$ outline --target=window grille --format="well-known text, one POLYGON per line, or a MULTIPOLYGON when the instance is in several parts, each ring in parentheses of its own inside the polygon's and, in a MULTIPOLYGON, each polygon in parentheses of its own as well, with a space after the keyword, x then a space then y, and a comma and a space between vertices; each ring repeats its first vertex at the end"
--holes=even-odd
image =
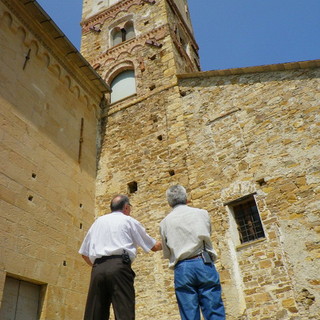
POLYGON ((260 238, 264 238, 265 236, 262 225, 258 210, 253 196, 250 196, 248 199, 241 201, 241 203, 234 204, 232 207, 238 230, 241 243, 249 242, 260 238))

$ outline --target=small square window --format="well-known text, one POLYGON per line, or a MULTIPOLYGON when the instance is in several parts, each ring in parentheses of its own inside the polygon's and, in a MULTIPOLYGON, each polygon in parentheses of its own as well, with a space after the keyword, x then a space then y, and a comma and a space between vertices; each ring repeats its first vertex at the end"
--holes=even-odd
POLYGON ((228 205, 233 210, 233 214, 237 227, 241 244, 249 242, 257 239, 264 238, 265 236, 263 228, 257 206, 254 198, 252 195, 237 201, 233 202, 228 205))
POLYGON ((136 181, 133 181, 127 184, 128 188, 128 192, 131 194, 136 192, 138 189, 138 185, 136 181))

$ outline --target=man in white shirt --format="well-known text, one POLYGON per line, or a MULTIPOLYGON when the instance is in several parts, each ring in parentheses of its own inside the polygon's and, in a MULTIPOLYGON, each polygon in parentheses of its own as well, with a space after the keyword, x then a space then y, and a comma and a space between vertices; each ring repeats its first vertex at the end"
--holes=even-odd
POLYGON ((162 250, 162 245, 147 234, 143 226, 136 220, 130 216, 131 209, 131 205, 127 196, 123 195, 116 195, 111 202, 111 213, 102 216, 97 219, 90 228, 85 238, 79 251, 83 258, 92 268, 91 277, 84 318, 84 320, 109 320, 111 303, 117 320, 135 320, 135 302, 134 281, 135 273, 131 268, 131 264, 136 256, 138 245, 146 252, 162 250))
POLYGON ((174 209, 160 222, 160 231, 162 240, 163 252, 164 257, 169 259, 169 267, 174 269, 174 283, 176 296, 178 303, 180 314, 182 320, 200 320, 200 306, 203 315, 206 320, 225 320, 225 312, 221 296, 221 287, 218 273, 215 268, 214 263, 217 255, 212 246, 210 235, 211 233, 211 225, 209 215, 207 211, 201 209, 193 208, 187 205, 187 194, 185 188, 180 185, 174 185, 167 190, 167 198, 169 205, 174 209))

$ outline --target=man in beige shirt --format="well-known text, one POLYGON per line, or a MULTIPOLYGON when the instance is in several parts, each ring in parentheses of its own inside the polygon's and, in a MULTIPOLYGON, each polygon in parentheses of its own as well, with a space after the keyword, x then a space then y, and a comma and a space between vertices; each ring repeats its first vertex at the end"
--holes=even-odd
POLYGON ((218 273, 215 268, 214 263, 217 255, 212 246, 210 237, 211 231, 211 225, 209 215, 207 211, 201 209, 193 208, 187 205, 187 194, 185 188, 180 185, 176 185, 169 188, 166 193, 168 202, 173 209, 160 223, 160 230, 164 257, 169 259, 169 267, 174 269, 174 285, 180 313, 182 320, 200 320, 200 307, 205 320, 225 320, 225 312, 221 296, 221 287, 218 273))

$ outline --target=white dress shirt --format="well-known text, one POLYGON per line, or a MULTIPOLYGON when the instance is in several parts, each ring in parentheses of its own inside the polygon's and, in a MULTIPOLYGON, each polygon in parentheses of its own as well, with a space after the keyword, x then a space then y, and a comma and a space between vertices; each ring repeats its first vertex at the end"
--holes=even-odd
POLYGON ((187 205, 176 205, 173 209, 160 223, 160 230, 162 241, 164 258, 169 258, 169 267, 173 268, 178 261, 190 258, 201 253, 204 247, 204 242, 207 251, 211 252, 215 260, 217 256, 217 252, 213 249, 210 237, 211 231, 211 225, 209 215, 206 210, 190 207, 187 205))
POLYGON ((135 219, 120 212, 114 212, 101 216, 96 220, 90 228, 80 248, 79 253, 88 257, 93 264, 96 259, 104 256, 117 255, 121 255, 126 249, 132 262, 135 258, 137 253, 137 247, 140 246, 145 252, 149 252, 151 248, 155 245, 156 240, 149 236, 143 226, 135 219))

